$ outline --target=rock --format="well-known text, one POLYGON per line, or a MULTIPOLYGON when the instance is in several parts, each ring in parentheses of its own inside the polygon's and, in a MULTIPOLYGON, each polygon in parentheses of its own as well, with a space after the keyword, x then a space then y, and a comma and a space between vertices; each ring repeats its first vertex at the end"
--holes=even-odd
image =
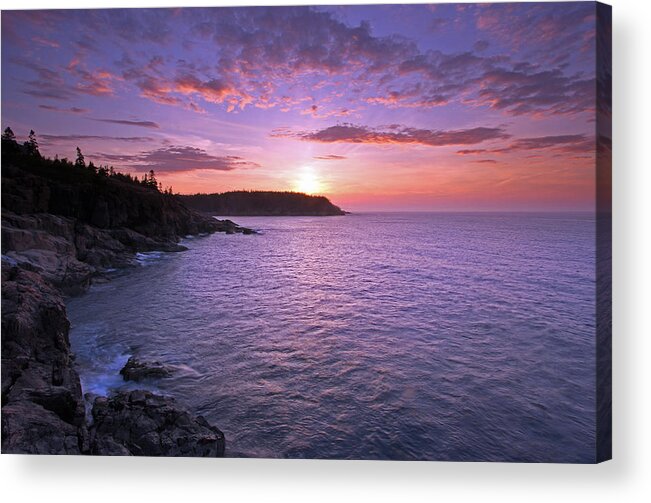
POLYGON ((33 402, 24 400, 9 403, 2 408, 2 452, 18 454, 82 454, 83 445, 79 443, 84 436, 80 434, 79 427, 61 420, 58 415, 33 402))
POLYGON ((75 228, 74 242, 76 247, 78 260, 82 261, 96 268, 121 267, 126 267, 130 263, 133 253, 131 249, 123 243, 113 237, 110 232, 77 222, 75 228))
POLYGON ((95 400, 92 411, 93 423, 89 429, 91 454, 104 455, 175 456, 210 457, 220 457, 224 455, 225 441, 223 433, 217 428, 211 425, 201 416, 195 417, 176 404, 173 398, 156 395, 142 389, 129 392, 123 392, 109 398, 101 397, 95 400))
POLYGON ((68 337, 69 326, 61 293, 47 282, 40 274, 15 266, 6 269, 3 262, 2 308, 2 452, 20 453, 79 454, 84 447, 86 436, 84 418, 84 406, 79 378, 72 365, 68 337))
POLYGON ((88 289, 91 283, 91 279, 96 272, 95 268, 77 260, 74 256, 67 255, 63 255, 47 250, 32 249, 21 252, 8 252, 6 255, 20 265, 30 270, 39 272, 44 278, 60 288, 66 293, 72 295, 81 293, 88 289))
POLYGON ((124 367, 119 371, 125 381, 129 380, 138 382, 143 379, 154 378, 162 378, 169 377, 171 373, 170 369, 159 362, 140 362, 137 358, 132 356, 128 360, 124 367))
POLYGON ((248 235, 253 234, 257 234, 257 232, 253 230, 248 228, 242 227, 232 221, 227 219, 223 220, 213 219, 215 224, 215 228, 217 232, 224 232, 227 234, 231 234, 240 233, 248 235))
POLYGON ((67 293, 73 294, 82 292, 87 289, 96 270, 94 267, 78 260, 76 247, 74 241, 74 224, 72 220, 46 214, 24 215, 17 215, 4 211, 2 217, 2 239, 3 253, 17 264, 21 265, 30 270, 41 272, 44 277, 67 293))

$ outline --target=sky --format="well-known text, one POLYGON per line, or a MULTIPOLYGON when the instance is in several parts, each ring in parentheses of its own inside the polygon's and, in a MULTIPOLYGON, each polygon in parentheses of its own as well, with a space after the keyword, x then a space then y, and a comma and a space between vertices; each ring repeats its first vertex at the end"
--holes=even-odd
POLYGON ((564 3, 467 4, 163 9, 131 9, 2 11, 2 128, 10 126, 21 141, 33 128, 43 155, 74 158, 77 145, 89 161, 139 175, 153 168, 163 185, 181 193, 214 192, 243 189, 294 190, 325 195, 346 210, 464 210, 593 210, 595 203, 595 4, 591 1, 564 3))

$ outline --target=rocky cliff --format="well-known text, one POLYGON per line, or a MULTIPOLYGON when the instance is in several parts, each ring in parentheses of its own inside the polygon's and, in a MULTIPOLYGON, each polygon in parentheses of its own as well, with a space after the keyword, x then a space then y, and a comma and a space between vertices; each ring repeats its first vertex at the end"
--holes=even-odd
POLYGON ((204 217, 188 209, 173 196, 120 177, 64 162, 48 160, 6 146, 3 139, 2 174, 2 453, 223 456, 224 434, 200 417, 194 417, 169 398, 142 391, 96 398, 92 406, 92 421, 86 421, 85 403, 68 338, 69 327, 63 295, 81 293, 108 268, 131 266, 135 252, 156 250, 183 251, 178 239, 188 234, 219 232, 252 232, 233 223, 204 217))

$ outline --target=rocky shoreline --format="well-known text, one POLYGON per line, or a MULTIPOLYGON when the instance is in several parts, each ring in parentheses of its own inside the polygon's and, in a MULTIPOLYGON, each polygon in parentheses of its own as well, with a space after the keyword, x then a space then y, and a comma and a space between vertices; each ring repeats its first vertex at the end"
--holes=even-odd
MULTIPOLYGON (((195 417, 176 403, 173 398, 138 390, 106 397, 93 397, 89 421, 86 412, 86 405, 69 340, 70 323, 66 315, 65 296, 83 294, 98 279, 104 280, 108 269, 136 266, 135 253, 152 251, 182 252, 186 248, 178 244, 179 237, 217 232, 250 234, 254 232, 230 221, 207 218, 187 209, 171 195, 114 179, 36 156, 6 156, 3 140, 2 201, 2 453, 168 456, 223 456, 225 445, 224 434, 201 417, 195 417)), ((147 375, 147 368, 132 365, 130 376, 147 375)))
MULTIPOLYGON (((131 266, 136 252, 159 250, 181 252, 184 248, 173 241, 157 241, 125 228, 105 230, 82 224, 72 219, 49 214, 17 215, 3 210, 2 225, 2 453, 186 456, 223 456, 225 443, 224 434, 200 417, 194 417, 168 397, 157 396, 145 391, 135 391, 108 397, 97 397, 92 404, 92 421, 86 421, 84 399, 68 337, 70 325, 66 315, 65 294, 82 294, 106 268, 131 266)), ((231 222, 207 220, 199 227, 202 232, 246 232, 231 222)))

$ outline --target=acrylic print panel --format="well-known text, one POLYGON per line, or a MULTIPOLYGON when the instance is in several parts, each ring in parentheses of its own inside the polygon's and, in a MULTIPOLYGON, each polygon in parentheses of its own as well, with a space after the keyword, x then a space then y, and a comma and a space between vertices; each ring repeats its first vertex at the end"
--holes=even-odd
POLYGON ((610 225, 611 199, 610 7, 595 2, 2 11, 2 453, 595 463, 610 458, 610 225))

